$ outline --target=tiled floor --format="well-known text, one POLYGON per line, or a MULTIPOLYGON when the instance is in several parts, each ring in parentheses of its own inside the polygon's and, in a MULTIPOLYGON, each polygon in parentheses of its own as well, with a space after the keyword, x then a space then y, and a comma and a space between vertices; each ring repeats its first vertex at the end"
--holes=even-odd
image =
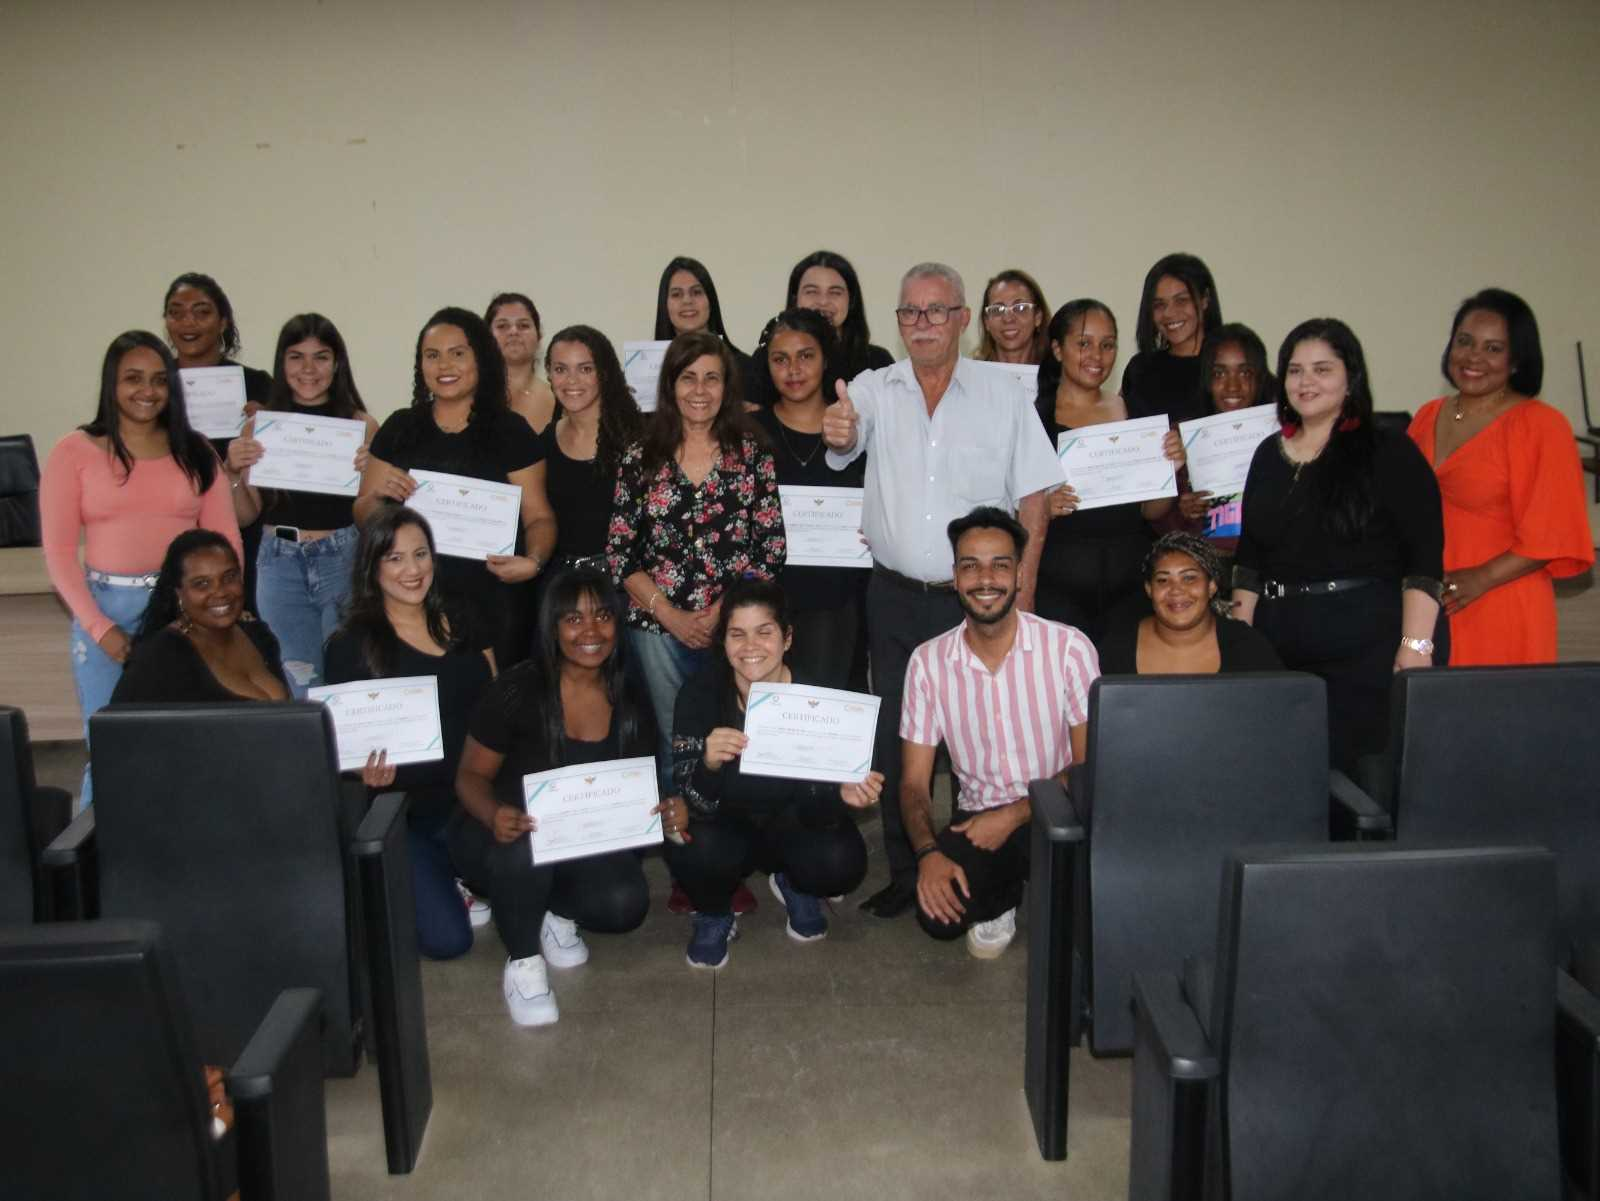
MULTIPOLYGON (((642 929, 623 937, 591 937, 591 962, 552 976, 563 1017, 554 1027, 523 1031, 509 1024, 499 992, 503 951, 491 927, 463 960, 424 966, 436 1106, 418 1167, 407 1178, 386 1175, 374 1069, 328 1085, 330 1152, 336 1198, 622 1198, 626 1201, 844 1201, 934 1197, 1110 1199, 1126 1194, 1129 1065, 1074 1052, 1069 1160, 1059 1164, 1039 1160, 1020 1086, 1026 929, 1003 959, 987 964, 968 959, 961 945, 936 946, 907 918, 885 923, 857 913, 853 896, 837 909, 827 941, 801 946, 785 937, 780 907, 757 878, 761 909, 745 919, 729 965, 718 975, 690 971, 681 958, 689 922, 665 912, 665 870, 650 863, 654 908, 642 929)), ((1600 658, 1600 591, 1564 586, 1560 602, 1563 658, 1600 658)), ((41 782, 75 785, 82 747, 63 744, 40 753, 41 782)), ((882 881, 881 854, 872 873, 859 898, 882 881)), ((876 819, 862 831, 878 853, 876 819)))

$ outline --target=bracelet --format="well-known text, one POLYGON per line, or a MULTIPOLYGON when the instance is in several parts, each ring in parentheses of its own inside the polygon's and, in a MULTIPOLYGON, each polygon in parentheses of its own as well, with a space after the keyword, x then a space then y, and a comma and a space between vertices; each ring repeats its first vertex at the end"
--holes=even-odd
POLYGON ((659 589, 652 595, 646 609, 647 615, 654 618, 656 604, 665 593, 659 589))
POLYGON ((1426 638, 1401 637, 1400 645, 1417 653, 1431 656, 1435 649, 1433 640, 1426 638))
POLYGON ((938 850, 936 842, 915 851, 915 861, 919 863, 922 859, 938 850))

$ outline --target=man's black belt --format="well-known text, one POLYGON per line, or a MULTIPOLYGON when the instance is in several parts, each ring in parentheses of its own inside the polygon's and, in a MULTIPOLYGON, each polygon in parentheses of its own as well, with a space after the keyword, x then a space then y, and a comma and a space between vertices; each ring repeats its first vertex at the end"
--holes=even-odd
POLYGON ((938 581, 924 581, 898 573, 874 560, 873 571, 890 583, 909 591, 926 594, 931 593, 952 594, 956 591, 953 579, 938 581))

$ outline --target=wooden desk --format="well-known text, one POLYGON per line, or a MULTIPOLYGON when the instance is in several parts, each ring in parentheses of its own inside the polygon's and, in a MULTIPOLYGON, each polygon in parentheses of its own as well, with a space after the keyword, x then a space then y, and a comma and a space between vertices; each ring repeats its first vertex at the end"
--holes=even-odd
POLYGON ((45 570, 42 551, 37 548, 0 548, 0 702, 17 706, 26 713, 31 738, 36 741, 82 741, 82 719, 75 692, 70 665, 70 614, 52 589, 45 570))

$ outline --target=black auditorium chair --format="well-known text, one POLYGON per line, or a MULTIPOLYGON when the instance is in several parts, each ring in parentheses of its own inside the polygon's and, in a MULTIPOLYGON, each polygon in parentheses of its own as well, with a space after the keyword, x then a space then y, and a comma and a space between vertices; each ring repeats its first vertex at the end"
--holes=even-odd
POLYGON ((38 493, 39 489, 40 471, 31 436, 25 434, 0 436, 0 547, 37 547, 41 543, 38 493))
MULTIPOLYGON (((1188 955, 1210 952, 1216 931, 1215 880, 1226 855, 1239 844, 1267 842, 1325 843, 1329 836, 1330 790, 1356 791, 1328 765, 1325 685, 1317 677, 1300 673, 1102 677, 1091 687, 1087 760, 1069 774, 1070 796, 1052 779, 1030 785, 1033 816, 1028 914, 1028 979, 1024 1083, 1040 1151, 1047 1160, 1066 1157, 1069 1051, 1087 1031, 1091 1052, 1096 1056, 1128 1055, 1133 1046, 1131 991, 1134 972, 1174 967, 1188 955)), ((1367 801, 1363 821, 1381 830, 1387 819, 1367 801)))
POLYGON ((37 786, 27 724, 22 710, 0 704, 0 924, 22 924, 51 917, 55 907, 50 882, 38 868, 43 848, 65 827, 71 815, 72 797, 63 789, 37 786))
POLYGON ((1551 1201, 1583 1195, 1574 1178, 1588 1169, 1563 1158, 1562 1147, 1593 1145, 1592 1115, 1567 1112, 1557 1103, 1557 1018, 1585 1030, 1590 1071, 1600 1030, 1600 1004, 1556 968, 1556 889, 1553 859, 1543 848, 1384 849, 1346 844, 1324 848, 1242 849, 1223 872, 1215 967, 1191 960, 1178 972, 1140 973, 1135 986, 1139 1036, 1134 1062, 1129 1197, 1134 1201, 1205 1198, 1209 1201, 1331 1201, 1448 1198, 1452 1201, 1551 1201), (1590 1124, 1587 1133, 1568 1129, 1575 1120, 1590 1124))
POLYGON ((201 705, 113 705, 90 718, 94 803, 46 850, 46 866, 71 868, 93 847, 99 916, 147 918, 161 922, 195 1012, 201 1050, 219 1064, 235 1054, 278 989, 304 985, 318 987, 325 997, 324 1056, 330 1074, 352 1074, 365 1048, 377 1058, 390 1172, 411 1169, 433 1104, 402 795, 382 795, 363 816, 365 788, 339 778, 331 718, 320 703, 286 702, 201 705))
POLYGON ((315 989, 288 989, 272 998, 224 1075, 236 1122, 221 1138, 215 1136, 204 1074, 205 1059, 171 954, 154 922, 93 921, 0 929, 0 1079, 0 1151, 4 1197, 75 1201, 144 1197, 173 1201, 221 1201, 238 1188, 243 1198, 322 1201, 330 1196, 322 1065, 318 1031, 321 997, 315 989))

